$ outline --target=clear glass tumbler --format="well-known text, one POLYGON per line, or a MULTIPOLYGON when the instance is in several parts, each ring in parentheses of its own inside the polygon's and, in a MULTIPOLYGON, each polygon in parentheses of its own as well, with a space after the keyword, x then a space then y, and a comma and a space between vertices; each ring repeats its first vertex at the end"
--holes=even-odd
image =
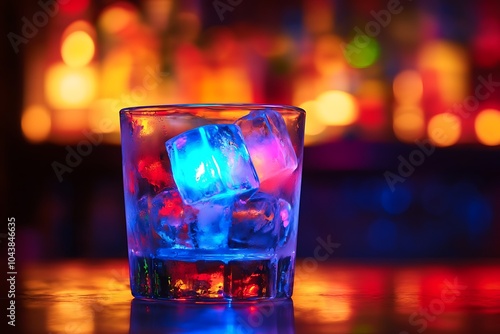
POLYGON ((226 301, 288 298, 292 296, 299 209, 303 151, 305 114, 303 110, 292 106, 248 104, 191 104, 125 108, 120 111, 124 189, 130 272, 131 293, 138 298, 169 299, 203 301, 226 301))

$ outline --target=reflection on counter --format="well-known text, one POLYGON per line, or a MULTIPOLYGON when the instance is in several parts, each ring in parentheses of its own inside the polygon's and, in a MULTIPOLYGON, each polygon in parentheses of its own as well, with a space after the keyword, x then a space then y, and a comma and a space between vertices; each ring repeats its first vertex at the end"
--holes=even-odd
POLYGON ((200 304, 172 302, 163 302, 135 299, 131 301, 130 334, 149 333, 201 333, 208 334, 231 333, 264 333, 273 334, 284 333, 295 334, 293 308, 293 302, 289 300, 269 302, 225 304, 200 304))
POLYGON ((496 264, 463 264, 378 265, 335 263, 310 259, 298 262, 293 300, 283 301, 222 304, 201 304, 133 299, 130 291, 127 264, 125 260, 101 263, 80 261, 31 265, 23 269, 21 286, 23 291, 18 297, 18 314, 24 318, 20 325, 23 333, 49 332, 53 334, 120 333, 258 333, 309 334, 354 333, 359 334, 420 333, 427 328, 429 333, 463 334, 478 333, 487 334, 500 332, 498 317, 500 313, 500 267, 496 264))

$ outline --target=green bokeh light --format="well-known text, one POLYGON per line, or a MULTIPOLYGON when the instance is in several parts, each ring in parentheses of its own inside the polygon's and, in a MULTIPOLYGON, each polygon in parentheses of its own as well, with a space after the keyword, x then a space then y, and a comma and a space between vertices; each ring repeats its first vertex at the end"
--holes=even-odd
POLYGON ((376 39, 370 37, 366 35, 360 35, 358 34, 347 44, 343 46, 343 50, 344 56, 347 61, 352 67, 359 68, 365 68, 370 66, 374 64, 378 59, 380 55, 380 48, 379 44, 376 39))

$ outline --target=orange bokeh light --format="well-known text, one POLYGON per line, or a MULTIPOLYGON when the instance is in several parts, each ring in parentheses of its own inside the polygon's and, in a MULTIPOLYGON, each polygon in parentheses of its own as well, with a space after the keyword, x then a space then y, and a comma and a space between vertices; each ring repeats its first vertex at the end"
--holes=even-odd
POLYGON ((428 135, 431 140, 435 145, 440 146, 450 146, 458 142, 460 138, 462 130, 460 118, 454 114, 450 113, 444 113, 433 116, 428 123, 428 135))
POLYGON ((406 70, 399 73, 395 78, 393 84, 393 88, 394 96, 396 100, 399 104, 415 104, 419 103, 422 97, 423 91, 423 86, 422 79, 420 75, 417 71, 411 70, 406 70))
POLYGON ((500 111, 493 109, 487 109, 480 112, 477 116, 475 120, 475 127, 476 135, 478 139, 482 144, 490 146, 500 145, 500 111))
POLYGON ((120 32, 132 24, 138 21, 138 13, 136 8, 132 5, 128 3, 124 2, 117 2, 107 7, 101 14, 98 20, 99 24, 103 30, 107 33, 111 34, 115 34, 120 32))
POLYGON ((424 135, 425 131, 424 116, 424 112, 420 107, 412 106, 400 106, 395 109, 393 115, 393 129, 396 136, 399 140, 407 142, 412 142, 418 139, 424 135))
POLYGON ((466 97, 469 87, 468 88, 469 62, 467 52, 462 46, 446 41, 440 40, 436 40, 427 43, 423 46, 418 57, 418 64, 420 72, 432 73, 435 75, 436 85, 439 95, 443 102, 448 103, 452 103, 461 101, 466 97))
POLYGON ((21 126, 23 134, 30 142, 41 142, 45 140, 49 137, 51 130, 51 119, 49 110, 42 106, 38 105, 32 105, 25 109, 23 112, 21 120, 21 126))

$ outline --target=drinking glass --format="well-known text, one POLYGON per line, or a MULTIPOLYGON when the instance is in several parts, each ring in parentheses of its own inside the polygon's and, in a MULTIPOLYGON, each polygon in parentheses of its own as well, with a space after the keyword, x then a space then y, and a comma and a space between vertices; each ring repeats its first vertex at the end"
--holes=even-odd
POLYGON ((292 294, 299 210, 304 134, 305 112, 300 108, 282 105, 238 104, 187 104, 132 107, 120 110, 122 158, 131 293, 138 298, 207 301, 228 301, 290 298, 292 294))

